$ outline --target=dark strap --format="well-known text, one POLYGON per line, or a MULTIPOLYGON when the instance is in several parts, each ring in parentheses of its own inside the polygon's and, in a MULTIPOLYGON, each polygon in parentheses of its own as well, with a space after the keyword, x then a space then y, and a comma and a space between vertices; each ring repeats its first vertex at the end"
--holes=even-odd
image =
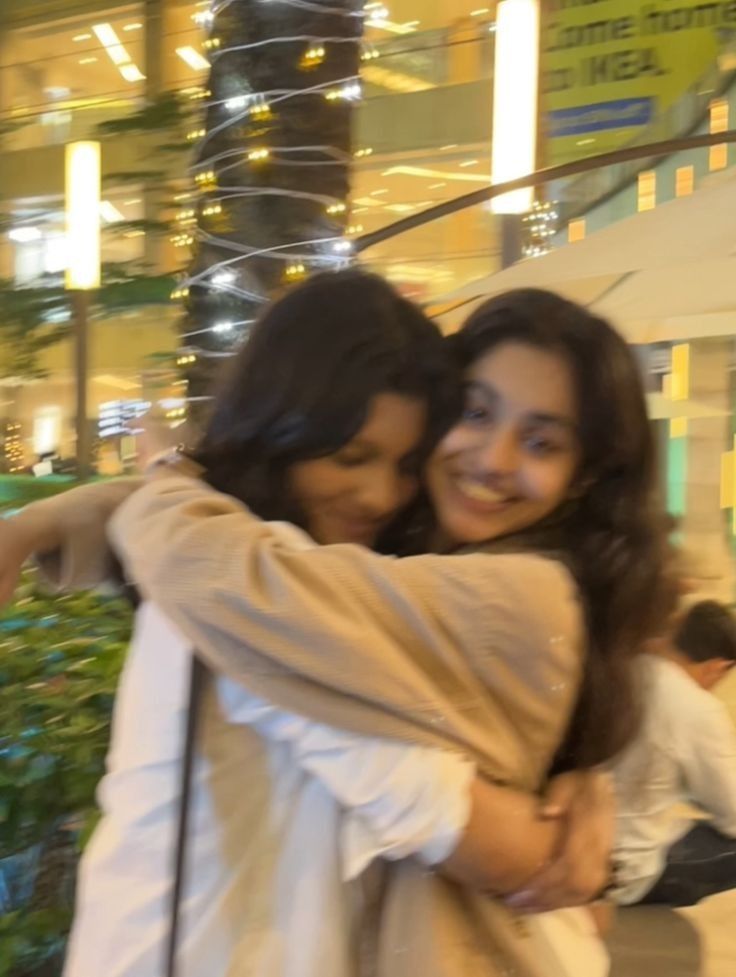
POLYGON ((165 977, 175 977, 177 951, 180 923, 180 906, 184 890, 192 779, 201 699, 207 675, 207 668, 194 654, 192 658, 184 750, 180 772, 179 814, 175 842, 174 882, 170 907, 170 918, 165 967, 165 977))

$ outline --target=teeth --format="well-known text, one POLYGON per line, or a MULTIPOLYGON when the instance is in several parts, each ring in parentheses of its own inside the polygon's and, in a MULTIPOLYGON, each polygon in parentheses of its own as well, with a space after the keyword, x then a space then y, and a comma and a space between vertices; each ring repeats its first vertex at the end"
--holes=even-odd
POLYGON ((507 501, 507 496, 493 490, 470 478, 458 478, 457 485, 464 494, 473 500, 485 503, 495 504, 507 501))

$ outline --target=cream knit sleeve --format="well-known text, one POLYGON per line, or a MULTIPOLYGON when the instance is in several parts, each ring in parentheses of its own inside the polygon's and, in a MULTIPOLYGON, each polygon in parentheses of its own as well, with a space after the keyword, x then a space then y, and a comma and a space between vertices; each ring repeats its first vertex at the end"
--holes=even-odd
POLYGON ((577 693, 582 657, 581 619, 575 587, 566 571, 556 562, 536 556, 475 554, 394 559, 351 545, 323 546, 305 550, 283 534, 282 528, 256 519, 244 505, 194 480, 174 475, 150 482, 121 506, 111 522, 111 537, 135 583, 171 617, 212 666, 279 705, 356 732, 410 739, 419 728, 422 740, 453 741, 477 757, 488 757, 490 730, 493 734, 493 753, 500 766, 522 767, 522 755, 535 748, 535 765, 542 767, 561 738, 577 693), (382 724, 361 714, 358 702, 388 717, 382 724), (529 724, 528 743, 519 721, 529 724))
POLYGON ((80 590, 98 586, 113 577, 115 558, 106 536, 107 523, 115 509, 131 494, 144 483, 138 478, 122 478, 113 481, 94 483, 69 490, 51 498, 31 504, 18 516, 33 534, 37 548, 33 557, 46 583, 55 590, 80 590))

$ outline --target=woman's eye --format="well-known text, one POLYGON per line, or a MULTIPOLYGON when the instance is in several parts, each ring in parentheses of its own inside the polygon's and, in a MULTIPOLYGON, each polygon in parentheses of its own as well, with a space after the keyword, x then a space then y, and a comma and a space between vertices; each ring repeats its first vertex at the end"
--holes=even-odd
POLYGON ((345 468, 351 468, 358 467, 366 463, 368 459, 363 453, 359 454, 340 454, 333 456, 336 463, 345 468))
POLYGON ((559 452, 561 449, 560 445, 547 438, 540 436, 528 437, 526 443, 529 450, 539 456, 547 456, 559 452))
POLYGON ((482 423, 488 420, 490 416, 488 409, 484 407, 470 405, 466 405, 463 410, 462 415, 462 419, 467 422, 474 423, 482 423))

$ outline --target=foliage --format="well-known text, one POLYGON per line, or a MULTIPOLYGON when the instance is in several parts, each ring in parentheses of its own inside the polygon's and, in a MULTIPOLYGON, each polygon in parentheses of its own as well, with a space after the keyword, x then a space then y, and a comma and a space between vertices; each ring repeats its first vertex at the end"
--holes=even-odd
POLYGON ((114 119, 103 122, 98 126, 99 136, 128 135, 150 132, 156 134, 169 130, 179 131, 192 120, 194 113, 192 109, 192 102, 177 91, 164 92, 156 98, 150 100, 139 110, 122 118, 114 119))
POLYGON ((38 359, 40 352, 67 336, 68 328, 63 322, 68 310, 68 299, 60 283, 48 280, 32 286, 20 287, 11 279, 0 279, 0 373, 0 377, 41 377, 45 374, 39 365, 38 359))
POLYGON ((90 594, 55 597, 42 593, 33 574, 27 575, 15 604, 0 615, 0 714, 3 718, 0 733, 0 913, 0 977, 26 973, 62 947, 70 917, 74 851, 92 828, 96 817, 94 790, 104 770, 113 697, 130 629, 130 609, 121 599, 90 594))
POLYGON ((172 290, 176 284, 175 278, 169 275, 150 275, 141 270, 136 263, 105 263, 102 268, 102 284, 96 296, 96 310, 101 315, 112 315, 120 311, 145 305, 170 303, 172 290))

